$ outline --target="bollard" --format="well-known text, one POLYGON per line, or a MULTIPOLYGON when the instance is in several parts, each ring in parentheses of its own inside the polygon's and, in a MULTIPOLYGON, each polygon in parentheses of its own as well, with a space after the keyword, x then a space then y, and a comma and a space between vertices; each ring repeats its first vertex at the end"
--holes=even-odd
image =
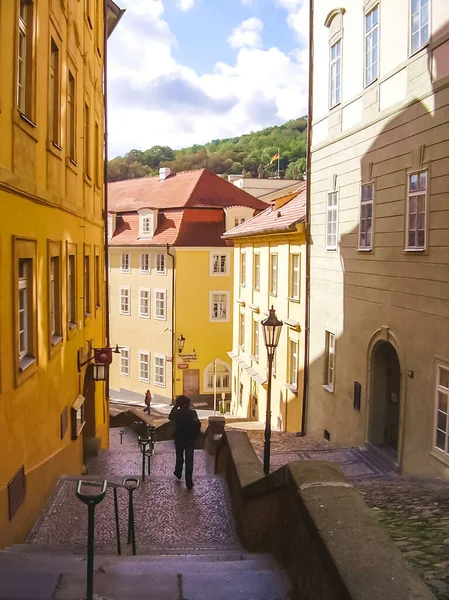
POLYGON ((88 506, 88 536, 87 559, 87 577, 86 600, 93 600, 93 584, 94 562, 94 528, 95 506, 103 500, 106 494, 107 486, 107 482, 106 480, 101 483, 96 483, 89 481, 85 481, 79 480, 76 492, 76 497, 82 502, 88 506), (86 485, 97 487, 101 485, 101 491, 97 494, 83 494, 81 491, 83 484, 86 485))
POLYGON ((147 457, 148 465, 148 475, 152 474, 151 473, 151 456, 152 454, 151 439, 147 438, 143 438, 139 436, 138 439, 139 447, 142 453, 142 482, 146 481, 145 480, 145 460, 147 457))
POLYGON ((122 446, 123 435, 127 434, 127 429, 122 429, 119 431, 120 439, 120 443, 122 446))
POLYGON ((134 515, 133 498, 133 494, 134 490, 138 487, 139 483, 138 479, 134 478, 127 478, 123 480, 123 484, 128 491, 129 498, 128 499, 128 531, 127 544, 132 544, 132 554, 136 556, 136 543, 135 536, 134 515))
POLYGON ((115 520, 116 534, 117 551, 118 555, 121 555, 120 529, 119 523, 118 504, 117 492, 117 488, 114 487, 113 491, 114 499, 115 520))

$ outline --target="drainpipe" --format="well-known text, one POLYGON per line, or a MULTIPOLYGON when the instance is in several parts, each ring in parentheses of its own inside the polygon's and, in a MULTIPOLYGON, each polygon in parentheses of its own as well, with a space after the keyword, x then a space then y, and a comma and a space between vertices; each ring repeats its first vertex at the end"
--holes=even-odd
POLYGON ((306 206, 305 223, 306 245, 306 273, 305 308, 304 356, 303 399, 303 406, 300 436, 304 436, 306 432, 306 417, 308 398, 309 360, 310 332, 310 242, 311 238, 310 233, 310 215, 311 193, 311 142, 313 110, 313 36, 314 0, 310 0, 309 13, 309 54, 308 109, 307 138, 306 175, 306 206))
MULTIPOLYGON (((104 179, 103 183, 104 193, 103 222, 104 220, 104 260, 105 282, 105 301, 104 305, 105 309, 105 346, 110 348, 109 299, 109 266, 108 243, 109 232, 108 221, 108 113, 107 104, 108 100, 107 91, 108 87, 107 80, 107 42, 108 38, 107 31, 107 3, 103 2, 103 23, 104 27, 103 44, 103 54, 104 60, 103 64, 104 121, 104 179)), ((106 407, 108 410, 109 397, 109 370, 105 383, 106 407)))
POLYGON ((171 328, 172 342, 171 346, 172 360, 172 404, 174 404, 175 380, 175 315, 175 255, 170 253, 170 248, 169 244, 166 244, 166 249, 167 253, 172 259, 172 317, 171 328))

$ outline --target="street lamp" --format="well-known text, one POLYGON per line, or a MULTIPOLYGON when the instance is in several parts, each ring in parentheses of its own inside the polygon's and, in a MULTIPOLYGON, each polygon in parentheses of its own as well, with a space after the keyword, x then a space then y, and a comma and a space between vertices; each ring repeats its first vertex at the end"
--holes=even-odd
POLYGON ((269 316, 261 322, 265 346, 267 350, 268 364, 268 383, 267 394, 266 417, 264 441, 264 455, 263 466, 265 475, 268 475, 270 471, 270 455, 271 433, 271 395, 272 373, 272 368, 275 351, 278 345, 283 322, 278 320, 276 316, 273 305, 269 311, 269 316))
POLYGON ((181 354, 184 348, 185 342, 185 338, 182 333, 181 333, 177 340, 178 344, 178 353, 181 354))

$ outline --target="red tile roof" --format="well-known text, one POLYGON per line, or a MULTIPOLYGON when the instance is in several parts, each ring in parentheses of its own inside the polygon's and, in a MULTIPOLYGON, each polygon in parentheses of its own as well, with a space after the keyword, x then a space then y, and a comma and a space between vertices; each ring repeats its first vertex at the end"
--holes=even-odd
POLYGON ((159 246, 168 244, 172 245, 175 243, 183 216, 183 210, 174 210, 165 212, 159 211, 158 216, 158 226, 155 234, 152 239, 138 239, 139 233, 139 216, 136 212, 132 213, 127 213, 117 216, 116 228, 113 236, 109 243, 110 246, 149 245, 159 246))
POLYGON ((282 233, 296 230, 296 224, 304 222, 306 209, 306 185, 302 182, 298 193, 279 208, 275 208, 282 202, 282 198, 277 199, 270 207, 238 226, 224 233, 223 238, 226 239, 273 233, 282 233))
POLYGON ((259 200, 220 177, 205 169, 188 171, 172 175, 162 181, 157 177, 142 178, 116 182, 108 184, 109 202, 108 212, 125 212, 136 211, 142 208, 153 208, 164 209, 173 208, 216 207, 244 206, 259 210, 266 208, 267 203, 259 200))

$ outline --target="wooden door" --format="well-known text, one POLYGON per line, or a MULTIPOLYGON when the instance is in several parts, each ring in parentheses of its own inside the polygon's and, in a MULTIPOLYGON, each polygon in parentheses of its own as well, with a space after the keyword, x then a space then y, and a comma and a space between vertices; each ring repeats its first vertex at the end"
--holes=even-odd
POLYGON ((187 369, 183 371, 183 394, 187 396, 194 395, 199 395, 199 373, 200 373, 199 369, 187 369))

